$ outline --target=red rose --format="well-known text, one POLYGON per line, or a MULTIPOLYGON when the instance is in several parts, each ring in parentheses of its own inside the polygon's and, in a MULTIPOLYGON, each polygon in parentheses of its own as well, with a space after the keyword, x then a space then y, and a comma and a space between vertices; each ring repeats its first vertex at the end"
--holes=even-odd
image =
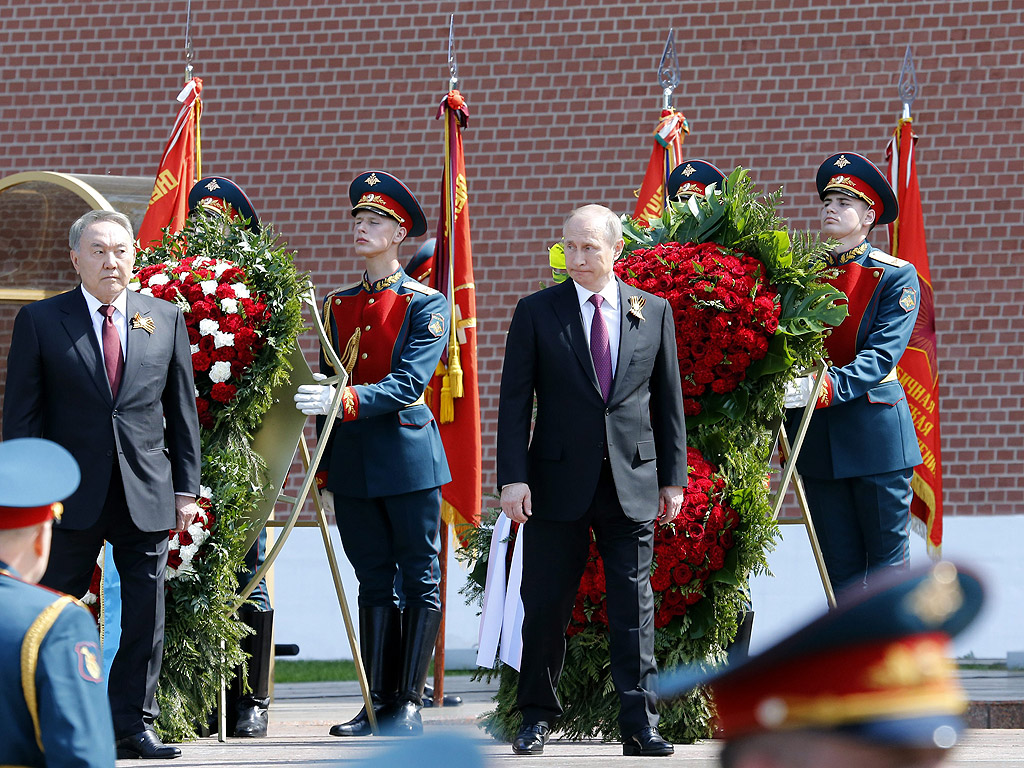
POLYGON ((219 403, 226 404, 232 401, 236 395, 237 388, 233 385, 222 382, 214 384, 211 390, 210 397, 219 403))

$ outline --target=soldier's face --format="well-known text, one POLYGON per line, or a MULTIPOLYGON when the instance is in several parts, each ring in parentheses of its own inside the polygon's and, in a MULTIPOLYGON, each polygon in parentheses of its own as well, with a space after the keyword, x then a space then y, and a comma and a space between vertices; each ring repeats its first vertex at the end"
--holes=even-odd
POLYGON ((370 257, 384 253, 393 245, 396 245, 405 239, 406 231, 395 219, 366 210, 358 210, 353 219, 354 246, 356 253, 364 257, 370 257))
POLYGON ((71 261, 85 288, 90 294, 105 304, 111 303, 127 286, 133 272, 135 261, 134 244, 128 232, 115 222, 100 221, 91 224, 82 232, 78 247, 70 252, 71 261))
POLYGON ((828 237, 841 241, 845 238, 859 233, 863 230, 865 235, 876 216, 868 205, 863 201, 838 192, 830 192, 825 195, 821 205, 821 231, 823 236, 828 237))

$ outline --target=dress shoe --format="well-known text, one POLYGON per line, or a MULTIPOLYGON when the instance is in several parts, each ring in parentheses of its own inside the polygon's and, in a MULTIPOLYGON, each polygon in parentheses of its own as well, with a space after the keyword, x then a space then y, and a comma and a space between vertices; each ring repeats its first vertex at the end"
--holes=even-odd
POLYGON ((154 731, 145 730, 139 733, 116 740, 116 759, 170 759, 180 757, 182 752, 176 747, 164 745, 154 731))
POLYGON ((422 735, 423 727, 420 711, 421 705, 406 699, 396 702, 391 706, 382 711, 380 719, 380 729, 382 734, 388 736, 413 736, 422 735))
POLYGON ((513 742, 512 751, 518 755, 538 755, 543 753, 544 746, 550 737, 550 727, 545 721, 526 725, 521 728, 513 742))
POLYGON ((235 737, 248 738, 259 738, 266 737, 269 719, 268 707, 269 699, 257 699, 250 697, 246 697, 239 703, 236 724, 233 734, 235 737))
POLYGON ((662 738, 656 727, 648 726, 623 741, 623 756, 668 756, 674 754, 674 746, 662 738))

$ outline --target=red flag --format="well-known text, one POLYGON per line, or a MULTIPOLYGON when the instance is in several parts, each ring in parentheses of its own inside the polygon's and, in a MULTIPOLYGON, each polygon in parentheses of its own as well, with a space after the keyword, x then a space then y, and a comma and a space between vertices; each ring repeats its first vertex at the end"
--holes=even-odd
POLYGON ((202 107, 200 96, 203 80, 194 76, 177 96, 177 101, 182 104, 163 154, 148 207, 138 232, 139 248, 145 249, 162 240, 162 229, 169 226, 176 232, 183 228, 188 212, 188 194, 195 181, 199 152, 199 123, 202 107))
POLYGON ((655 144, 648 165, 644 180, 638 193, 638 199, 633 218, 638 220, 645 221, 661 217, 664 209, 665 194, 668 178, 672 171, 682 160, 682 147, 684 135, 689 133, 689 127, 684 115, 670 107, 662 111, 658 126, 654 134, 655 144))
POLYGON ((942 533, 942 484, 937 349, 934 303, 914 152, 917 137, 913 133, 909 116, 899 120, 887 152, 890 182, 897 196, 899 211, 898 220, 890 225, 890 242, 893 255, 915 265, 919 276, 921 293, 919 312, 910 342, 897 367, 899 379, 903 385, 914 420, 923 463, 915 468, 912 484, 913 496, 911 511, 915 518, 915 528, 920 523, 925 530, 929 554, 936 558, 941 555, 942 533))
POLYGON ((439 363, 431 384, 429 400, 437 421, 454 480, 442 487, 442 515, 465 545, 468 526, 477 527, 480 521, 482 472, 480 411, 478 385, 475 287, 473 271, 467 184, 461 130, 468 122, 468 107, 458 90, 451 90, 440 103, 436 118, 445 118, 445 159, 440 200, 440 213, 433 261, 417 271, 421 274, 429 268, 430 285, 448 298, 453 313, 448 350, 439 363))

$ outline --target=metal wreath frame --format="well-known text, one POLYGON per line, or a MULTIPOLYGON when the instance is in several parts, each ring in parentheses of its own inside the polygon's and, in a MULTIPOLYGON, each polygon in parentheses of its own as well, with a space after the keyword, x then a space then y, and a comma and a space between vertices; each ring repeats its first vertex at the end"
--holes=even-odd
MULTIPOLYGON (((301 298, 311 316, 322 349, 338 374, 320 381, 321 386, 335 385, 335 393, 312 458, 304 437, 299 433, 296 449, 300 451, 305 473, 298 495, 294 497, 279 493, 270 506, 282 501, 291 505, 286 519, 282 524, 267 519, 263 525, 282 528, 263 562, 247 585, 238 594, 232 612, 239 608, 269 571, 295 526, 316 527, 320 529, 341 612, 353 657, 368 720, 373 734, 380 733, 361 656, 326 517, 319 493, 315 487, 315 471, 324 453, 342 403, 342 395, 348 377, 332 345, 321 320, 313 290, 301 298), (312 497, 316 511, 316 522, 300 523, 298 519, 307 498, 312 497)), ((220 703, 218 739, 224 741, 226 704, 226 681, 222 680, 220 703)), ((310 369, 297 346, 291 357, 294 370, 310 369)), ((283 394, 293 394, 297 386, 293 381, 283 394)), ((260 528, 250 532, 254 541, 260 528)), ((283 407, 295 408, 293 403, 287 401, 283 407)), ((290 455, 294 460, 294 449, 290 455)))
POLYGON ((801 449, 817 402, 824 383, 827 366, 824 360, 820 360, 813 370, 803 372, 803 375, 816 374, 815 383, 809 400, 804 408, 792 446, 784 428, 784 414, 780 415, 773 427, 774 434, 773 445, 778 445, 784 462, 780 483, 772 500, 772 519, 782 524, 801 524, 805 526, 812 552, 819 574, 828 604, 832 608, 836 607, 835 593, 829 577, 811 516, 802 480, 796 468, 796 461, 801 449), (799 518, 779 520, 779 515, 787 490, 792 482, 801 514, 799 518))

